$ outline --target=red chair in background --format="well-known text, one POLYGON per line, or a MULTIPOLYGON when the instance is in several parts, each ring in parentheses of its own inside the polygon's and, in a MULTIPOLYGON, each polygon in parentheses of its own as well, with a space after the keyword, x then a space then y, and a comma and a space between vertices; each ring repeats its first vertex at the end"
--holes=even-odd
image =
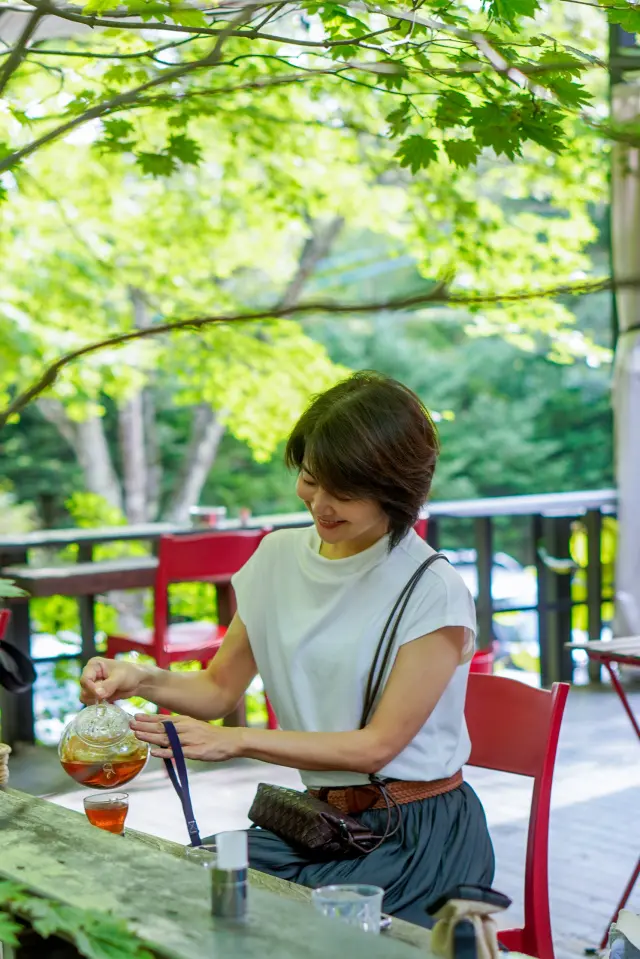
POLYGON ((420 517, 414 525, 414 529, 419 536, 425 541, 427 536, 428 518, 427 517, 420 517))
MULTIPOLYGON (((119 654, 135 651, 153 657, 160 668, 168 668, 172 663, 182 661, 198 661, 205 667, 221 646, 229 623, 235 611, 235 602, 230 584, 231 577, 250 559, 269 529, 178 535, 168 535, 161 537, 159 545, 159 560, 154 591, 154 626, 132 635, 112 635, 107 637, 106 656, 111 658, 119 654), (204 621, 169 624, 169 585, 182 582, 207 582, 226 589, 230 594, 224 622, 216 624, 204 621)), ((273 728, 272 711, 268 705, 269 728, 273 728)), ((220 619, 221 596, 218 592, 218 607, 220 619)))
POLYGON ((5 609, 0 609, 0 640, 3 639, 10 620, 11 614, 9 610, 5 609))
POLYGON ((570 686, 566 683, 555 683, 550 691, 530 687, 519 681, 502 677, 471 673, 469 679, 465 711, 472 747, 469 765, 527 776, 534 779, 526 855, 524 890, 524 927, 499 932, 498 938, 507 949, 542 959, 554 959, 549 906, 548 871, 549 818, 553 774, 562 719, 570 686))

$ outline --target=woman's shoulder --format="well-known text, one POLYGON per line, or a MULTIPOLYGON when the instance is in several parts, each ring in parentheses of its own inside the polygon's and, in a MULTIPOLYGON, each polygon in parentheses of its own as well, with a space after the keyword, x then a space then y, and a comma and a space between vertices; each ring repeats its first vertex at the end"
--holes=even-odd
POLYGON ((300 546, 305 544, 309 537, 310 527, 283 528, 274 530, 267 533, 260 544, 259 551, 264 556, 286 555, 293 554, 300 546))
MULTIPOLYGON (((461 596, 470 595, 468 588, 460 574, 446 558, 438 558, 431 564, 422 580, 431 590, 437 582, 438 591, 444 596, 451 594, 455 596, 461 596)), ((429 558, 435 556, 436 551, 412 529, 396 548, 399 552, 398 558, 406 568, 408 577, 429 558)))

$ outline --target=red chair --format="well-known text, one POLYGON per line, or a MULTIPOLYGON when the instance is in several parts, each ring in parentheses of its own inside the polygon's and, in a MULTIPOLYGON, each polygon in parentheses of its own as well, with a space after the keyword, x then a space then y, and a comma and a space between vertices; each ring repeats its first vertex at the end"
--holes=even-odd
POLYGON ((470 672, 491 675, 493 672, 494 656, 492 647, 491 649, 478 650, 474 653, 470 665, 470 672))
POLYGON ((207 622, 193 622, 169 624, 168 588, 170 584, 182 582, 208 582, 220 586, 228 586, 232 575, 240 569, 254 553, 267 530, 221 533, 199 533, 180 536, 167 535, 160 538, 159 561, 154 590, 154 626, 132 635, 113 635, 108 637, 106 655, 110 658, 121 653, 136 651, 153 657, 160 668, 168 668, 172 662, 192 660, 207 664, 221 646, 228 624, 214 624, 207 622))
POLYGON ((427 517, 420 517, 414 525, 414 529, 419 536, 423 539, 426 540, 427 533, 428 519, 427 517))
POLYGON ((10 620, 11 614, 9 610, 5 609, 0 609, 0 640, 3 639, 10 620))
POLYGON ((548 867, 549 818, 552 781, 560 729, 570 684, 554 683, 550 691, 533 688, 515 680, 493 675, 471 673, 469 679, 465 711, 472 745, 470 765, 532 777, 534 781, 527 843, 524 890, 524 927, 500 932, 499 939, 508 949, 541 959, 554 959, 549 906, 548 867))

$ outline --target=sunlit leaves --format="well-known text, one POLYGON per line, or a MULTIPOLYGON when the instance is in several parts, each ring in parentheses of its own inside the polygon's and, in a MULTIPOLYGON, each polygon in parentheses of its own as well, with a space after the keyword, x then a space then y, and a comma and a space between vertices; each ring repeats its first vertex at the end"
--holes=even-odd
POLYGON ((540 7, 538 0, 485 0, 483 7, 492 18, 505 24, 512 29, 516 29, 520 18, 533 18, 540 7))
POLYGON ((413 135, 402 141, 396 155, 399 159, 401 166, 409 168, 413 174, 417 173, 420 169, 425 168, 435 161, 439 152, 437 143, 433 140, 420 135, 413 135))
POLYGON ((198 165, 202 157, 202 153, 200 145, 193 139, 184 134, 174 134, 169 137, 167 148, 167 154, 184 164, 191 165, 198 165))
POLYGON ((395 137, 401 135, 406 129, 410 121, 410 115, 411 105, 409 100, 405 100, 401 105, 390 112, 385 118, 390 128, 391 135, 395 137))
POLYGON ((537 101, 523 94, 508 104, 489 103, 471 109, 469 124, 472 128, 477 142, 484 147, 491 147, 497 156, 504 155, 512 160, 521 155, 524 143, 529 139, 553 152, 561 150, 564 144, 564 132, 561 125, 562 113, 549 102, 537 101))
POLYGON ((156 153, 145 151, 136 152, 136 160, 143 173, 156 177, 163 176, 169 176, 177 170, 180 164, 191 165, 198 165, 202 156, 201 148, 198 142, 185 134, 171 134, 164 150, 156 153))
POLYGON ((114 118, 103 121, 103 135, 101 139, 96 142, 96 148, 112 152, 126 152, 131 150, 134 142, 131 137, 134 127, 132 123, 122 118, 114 118))
POLYGON ((444 141, 444 148, 449 159, 457 166, 462 168, 466 168, 473 165, 480 155, 481 149, 480 145, 474 140, 470 139, 449 139, 444 141))
POLYGON ((454 90, 446 90, 438 99, 434 117, 434 121, 437 126, 444 129, 458 125, 462 123, 468 118, 471 104, 468 98, 461 92, 454 90))

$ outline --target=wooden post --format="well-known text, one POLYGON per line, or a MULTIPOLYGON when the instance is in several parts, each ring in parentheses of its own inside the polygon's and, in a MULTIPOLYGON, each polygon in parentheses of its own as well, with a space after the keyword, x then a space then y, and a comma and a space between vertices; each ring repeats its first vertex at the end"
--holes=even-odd
POLYGON ((478 582, 477 611, 479 640, 478 645, 480 649, 491 649, 494 638, 493 625, 492 572, 493 564, 493 548, 492 521, 491 517, 478 517, 475 522, 476 559, 478 582))
MULTIPOLYGON (((601 547, 602 515, 599 509, 586 511, 585 521, 587 536, 587 546, 588 554, 587 577, 588 631, 589 641, 601 641, 602 627, 602 580, 601 547)), ((588 669, 590 682, 598 685, 601 681, 601 664, 595 660, 589 659, 588 669)))

